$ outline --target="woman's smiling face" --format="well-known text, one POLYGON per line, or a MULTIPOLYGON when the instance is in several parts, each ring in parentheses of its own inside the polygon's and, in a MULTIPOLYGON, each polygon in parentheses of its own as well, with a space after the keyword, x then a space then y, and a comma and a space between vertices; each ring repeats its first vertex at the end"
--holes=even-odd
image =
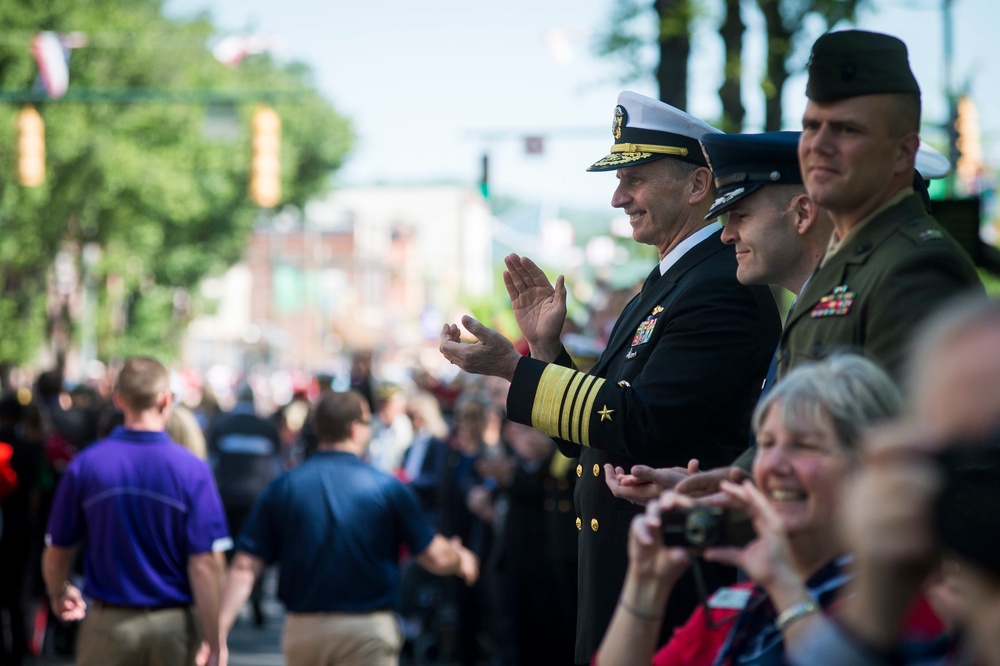
POLYGON ((850 462, 850 451, 837 438, 831 423, 797 423, 793 429, 786 424, 780 400, 771 405, 761 422, 757 437, 757 451, 753 466, 753 477, 757 486, 765 495, 782 518, 788 535, 828 539, 834 528, 833 523, 839 500, 839 491, 850 462))

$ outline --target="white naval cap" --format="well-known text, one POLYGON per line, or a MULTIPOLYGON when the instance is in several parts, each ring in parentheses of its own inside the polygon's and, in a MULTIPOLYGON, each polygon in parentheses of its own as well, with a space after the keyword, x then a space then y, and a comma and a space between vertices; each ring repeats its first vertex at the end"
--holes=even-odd
POLYGON ((704 135, 721 131, 675 107, 655 99, 629 91, 622 91, 619 96, 612 123, 612 135, 615 141, 609 154, 589 167, 587 171, 606 171, 641 164, 669 156, 702 166, 707 166, 698 140, 704 135))
POLYGON ((918 148, 915 158, 915 168, 924 180, 937 179, 946 177, 951 172, 951 165, 949 159, 940 152, 931 146, 921 141, 918 148))

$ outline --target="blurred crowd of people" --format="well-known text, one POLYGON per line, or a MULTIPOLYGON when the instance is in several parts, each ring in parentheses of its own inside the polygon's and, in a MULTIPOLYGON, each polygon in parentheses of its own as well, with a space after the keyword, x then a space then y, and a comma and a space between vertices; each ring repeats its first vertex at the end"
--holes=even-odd
MULTIPOLYGON (((366 462, 402 480, 415 491, 425 516, 445 537, 457 537, 480 558, 482 575, 474 587, 431 574, 410 561, 404 564, 403 598, 398 610, 406 640, 403 656, 420 663, 524 663, 525 655, 550 655, 553 664, 571 661, 576 607, 576 529, 573 523, 574 464, 558 452, 548 435, 505 420, 505 383, 463 376, 446 383, 421 372, 411 381, 385 381, 371 371, 370 356, 363 354, 351 383, 370 403, 372 435, 366 462)), ((110 398, 112 382, 68 387, 58 369, 40 374, 32 386, 8 391, 0 399, 0 441, 9 445, 11 454, 3 468, 12 471, 12 484, 0 486, 3 521, 0 551, 2 562, 2 663, 18 664, 38 653, 73 654, 74 625, 61 623, 50 615, 40 568, 43 538, 54 491, 70 459, 123 423, 110 398)), ((221 409, 207 386, 199 405, 174 404, 166 426, 171 439, 210 463, 234 541, 259 494, 281 473, 299 465, 317 450, 309 415, 315 401, 332 389, 330 376, 317 377, 318 392, 297 391, 289 402, 266 414, 257 407, 252 386, 244 380, 231 387, 236 401, 230 410, 221 409)), ((259 578, 250 599, 251 618, 259 626, 264 623, 259 578)))

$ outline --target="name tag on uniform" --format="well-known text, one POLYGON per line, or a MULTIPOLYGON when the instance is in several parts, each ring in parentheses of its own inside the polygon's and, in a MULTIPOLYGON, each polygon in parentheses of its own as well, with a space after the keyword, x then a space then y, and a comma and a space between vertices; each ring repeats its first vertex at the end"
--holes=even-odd
POLYGON ((751 594, 751 590, 738 588, 725 587, 719 589, 712 595, 708 601, 709 608, 718 609, 741 610, 745 609, 749 601, 751 594))

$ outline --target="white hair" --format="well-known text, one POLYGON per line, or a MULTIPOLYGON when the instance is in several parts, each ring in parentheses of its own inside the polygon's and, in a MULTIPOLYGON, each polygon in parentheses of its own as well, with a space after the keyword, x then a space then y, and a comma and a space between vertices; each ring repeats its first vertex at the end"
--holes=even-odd
POLYGON ((758 431, 765 416, 772 406, 779 404, 781 420, 787 429, 794 432, 831 427, 834 434, 843 446, 853 448, 864 430, 878 423, 891 419, 900 413, 902 406, 902 397, 898 389, 886 372, 873 362, 857 354, 839 353, 820 361, 804 363, 795 367, 762 398, 755 411, 753 419, 754 432, 758 431))

